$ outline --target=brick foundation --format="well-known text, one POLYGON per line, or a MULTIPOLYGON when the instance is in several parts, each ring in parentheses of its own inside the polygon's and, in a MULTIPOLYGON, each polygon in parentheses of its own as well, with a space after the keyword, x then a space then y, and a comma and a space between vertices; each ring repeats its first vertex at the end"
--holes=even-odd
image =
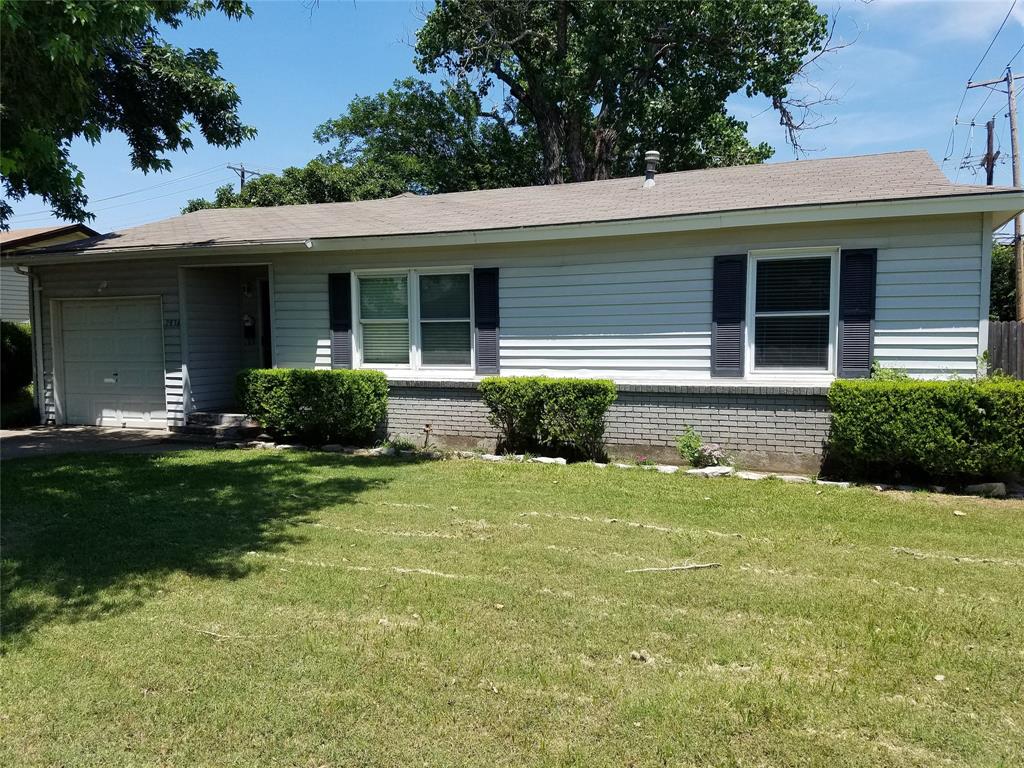
MULTIPOLYGON (((607 414, 605 436, 610 456, 633 460, 639 453, 661 461, 678 461, 675 439, 689 425, 707 441, 720 443, 743 466, 769 469, 813 472, 819 469, 830 420, 825 387, 769 387, 709 385, 618 385, 619 395, 607 414)), ((487 412, 472 382, 429 382, 393 381, 390 388, 388 432, 423 446, 426 435, 423 426, 430 424, 430 444, 451 447, 493 449, 497 434, 487 421, 487 412)))

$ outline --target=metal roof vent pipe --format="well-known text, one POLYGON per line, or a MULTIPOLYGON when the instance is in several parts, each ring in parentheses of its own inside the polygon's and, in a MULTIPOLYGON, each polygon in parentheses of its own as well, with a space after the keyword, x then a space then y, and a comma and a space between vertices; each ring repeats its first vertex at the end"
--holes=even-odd
POLYGON ((646 162, 645 178, 643 188, 651 188, 655 186, 655 177, 660 161, 660 153, 654 150, 645 151, 645 164, 646 162))

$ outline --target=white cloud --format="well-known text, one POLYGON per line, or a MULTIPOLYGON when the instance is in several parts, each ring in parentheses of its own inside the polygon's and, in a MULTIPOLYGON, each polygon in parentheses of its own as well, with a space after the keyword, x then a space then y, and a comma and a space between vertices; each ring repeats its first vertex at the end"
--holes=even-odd
MULTIPOLYGON (((977 42, 990 40, 1006 15, 1012 0, 877 0, 862 7, 861 12, 868 21, 875 16, 885 16, 884 24, 900 23, 906 30, 916 30, 921 38, 930 43, 946 43, 954 41, 977 42)), ((1018 1, 1002 33, 1019 37, 1024 27, 1024 4, 1018 1)))

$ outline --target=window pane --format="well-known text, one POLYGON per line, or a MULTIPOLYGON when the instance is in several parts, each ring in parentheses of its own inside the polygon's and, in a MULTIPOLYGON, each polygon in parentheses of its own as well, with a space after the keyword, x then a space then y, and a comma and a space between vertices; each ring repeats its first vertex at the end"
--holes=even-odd
POLYGON ((432 322, 421 324, 422 364, 427 365, 470 365, 471 330, 469 322, 432 322))
POLYGON ((831 259, 827 258, 797 259, 763 260, 757 261, 756 312, 785 311, 828 311, 830 301, 831 259))
POLYGON ((468 319, 470 315, 469 274, 454 274, 452 275, 421 275, 419 279, 420 293, 420 314, 422 319, 468 319))
POLYGON ((755 319, 755 363, 756 367, 779 368, 817 368, 826 369, 828 364, 828 334, 829 320, 827 316, 811 316, 807 317, 759 317, 755 319))
POLYGON ((367 364, 409 364, 409 329, 407 323, 373 323, 362 325, 363 362, 367 364))
POLYGON ((365 319, 408 319, 408 302, 407 275, 400 276, 370 277, 360 278, 360 318, 365 319))

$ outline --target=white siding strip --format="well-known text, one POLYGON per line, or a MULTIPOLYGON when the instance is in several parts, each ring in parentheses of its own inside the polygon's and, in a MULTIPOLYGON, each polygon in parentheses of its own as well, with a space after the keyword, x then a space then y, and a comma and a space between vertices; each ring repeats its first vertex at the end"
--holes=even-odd
POLYGON ((12 267, 0 268, 0 319, 20 323, 30 322, 29 282, 28 277, 17 272, 12 267))
MULTIPOLYGON (((911 375, 930 377, 952 374, 972 374, 976 368, 980 296, 981 253, 980 238, 975 237, 974 244, 890 249, 879 251, 874 357, 882 366, 906 369, 911 375)), ((976 233, 981 230, 975 222, 976 233)))

